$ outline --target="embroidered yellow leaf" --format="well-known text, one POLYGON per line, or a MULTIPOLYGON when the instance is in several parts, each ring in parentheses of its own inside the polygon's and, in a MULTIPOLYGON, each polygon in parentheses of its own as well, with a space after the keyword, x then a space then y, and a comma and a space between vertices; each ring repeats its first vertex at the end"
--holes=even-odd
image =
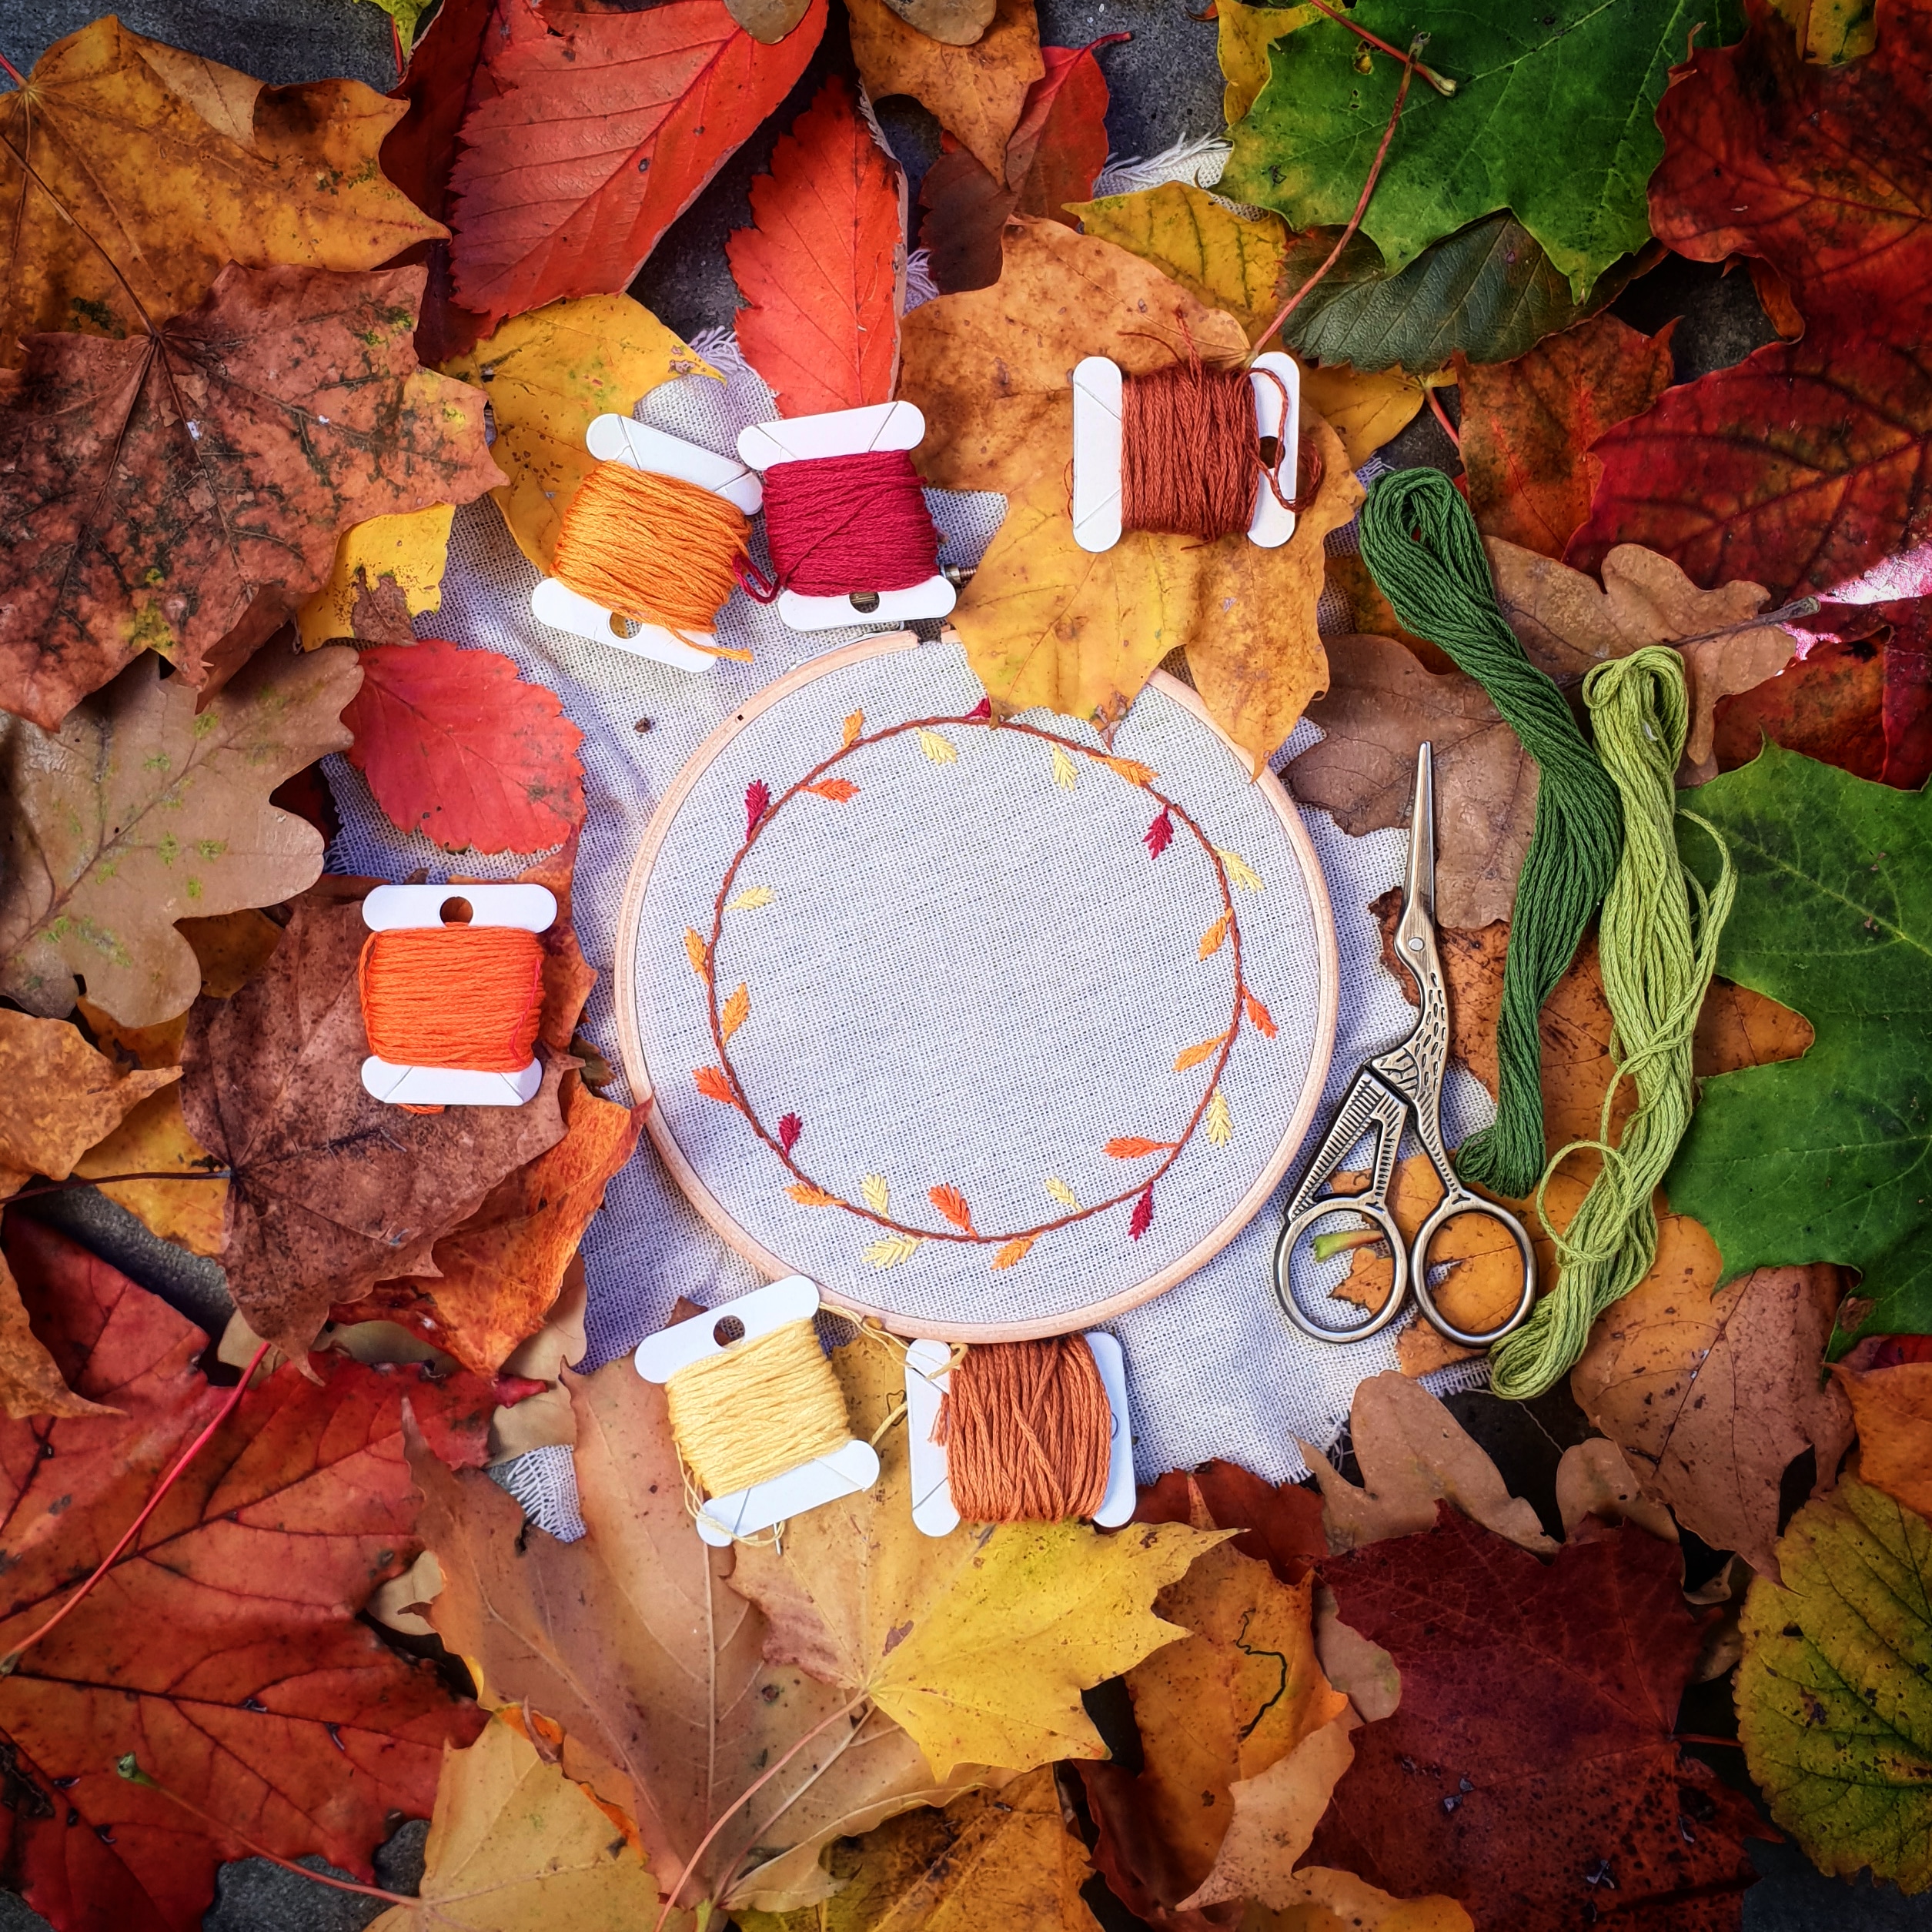
POLYGON ((748 1017, 750 1005, 747 987, 742 982, 727 1000, 720 1017, 720 1033, 724 1040, 728 1041, 748 1017))
POLYGON ((910 1258, 921 1243, 919 1238, 905 1234, 894 1234, 874 1242, 864 1251, 864 1258, 876 1269, 882 1270, 897 1265, 910 1258))
POLYGON ((1227 1145, 1232 1138, 1233 1129, 1230 1111, 1218 1086, 1211 1098, 1204 1118, 1204 1130, 1209 1143, 1217 1147, 1227 1145))
POLYGON ((807 1182, 790 1185, 784 1191, 793 1201, 803 1206, 813 1208, 842 1205, 837 1196, 807 1182))
POLYGON ((861 709, 848 715, 844 721, 842 744, 848 748, 860 736, 864 727, 864 714, 861 709))
POLYGON ((995 1271, 1004 1270, 1014 1265, 1026 1255, 1037 1237, 1028 1235, 1008 1242, 1000 1248, 991 1265, 995 1271))
POLYGON ((1052 776, 1055 784, 1061 789, 1073 790, 1077 785, 1077 770, 1074 762, 1064 747, 1056 744, 1051 747, 1052 776))
POLYGON ((1245 890, 1258 892, 1264 889, 1263 882, 1240 855, 1232 851, 1223 848, 1215 848, 1233 884, 1245 890))
POLYGON ((1139 761, 1121 757, 1107 757, 1104 761, 1121 777, 1133 784, 1144 786, 1152 784, 1159 774, 1155 769, 1139 761))
POLYGON ((775 895, 773 888, 767 884, 743 888, 727 902, 727 910, 753 910, 762 908, 772 904, 775 895))
POLYGON ((694 972, 701 978, 706 974, 709 963, 708 949, 704 941, 695 931, 687 928, 684 934, 684 945, 687 957, 694 972))
POLYGON ((861 1182, 861 1197, 866 1206, 874 1213, 883 1215, 888 1212, 890 1196, 888 1184, 883 1176, 874 1174, 864 1176, 861 1182))
POLYGON ((935 764, 942 765, 956 763, 958 756, 957 750, 951 741, 936 732, 923 728, 918 730, 917 737, 920 748, 927 757, 935 764))
POLYGON ((1137 1136, 1114 1138, 1106 1143, 1105 1151, 1111 1157, 1120 1159, 1136 1159, 1151 1153, 1170 1150, 1175 1144, 1159 1141, 1137 1136))
POLYGON ((1200 942, 1198 960, 1204 961, 1217 952, 1225 941, 1229 927, 1229 915, 1225 911, 1208 930, 1200 942))
POLYGON ((1184 1072, 1212 1058, 1221 1048, 1226 1036, 1224 1035, 1190 1047, 1178 1055, 1173 1065, 1175 1073, 1184 1072))
POLYGON ((1052 1200, 1070 1209, 1077 1209, 1079 1205, 1077 1197, 1068 1185, 1057 1176, 1048 1176, 1045 1183, 1045 1190, 1052 1200))

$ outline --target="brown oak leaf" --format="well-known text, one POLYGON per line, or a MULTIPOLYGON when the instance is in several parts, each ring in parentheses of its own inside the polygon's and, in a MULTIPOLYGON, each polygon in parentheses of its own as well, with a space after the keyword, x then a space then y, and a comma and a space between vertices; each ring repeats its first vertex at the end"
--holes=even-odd
POLYGON ((179 1078, 178 1068, 122 1072, 109 1058, 89 1045, 75 1027, 67 1022, 35 1018, 12 1010, 0 1009, 0 1195, 12 1194, 33 1174, 64 1180, 88 1149, 111 1131, 140 1100, 179 1078))

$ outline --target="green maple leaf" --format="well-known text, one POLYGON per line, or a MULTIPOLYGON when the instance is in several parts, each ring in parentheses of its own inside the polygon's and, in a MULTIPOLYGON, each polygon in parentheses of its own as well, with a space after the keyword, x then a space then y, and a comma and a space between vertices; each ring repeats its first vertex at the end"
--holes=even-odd
MULTIPOLYGON (((1861 1334, 1932 1330, 1932 794, 1897 791, 1770 744, 1754 762, 1684 796, 1684 804, 1723 834, 1739 871, 1738 899, 1722 938, 1717 971, 1803 1013, 1815 1028, 1815 1043, 1803 1058, 1706 1080, 1690 1131, 1664 1184, 1672 1207, 1703 1222, 1721 1247, 1726 1277, 1763 1265, 1830 1262, 1860 1269, 1870 1309, 1856 1329, 1835 1332, 1833 1352, 1841 1353, 1861 1334)), ((1716 870, 1709 838, 1680 818, 1680 847, 1686 864, 1708 883, 1716 870)))
MULTIPOLYGON (((1509 8, 1456 0, 1359 0, 1349 19, 1399 48, 1426 32, 1427 64, 1457 84, 1449 96, 1416 79, 1362 226, 1395 275, 1432 242, 1501 208, 1513 209, 1583 301, 1604 269, 1649 239, 1646 184, 1664 149, 1653 115, 1672 65, 1684 61, 1693 28, 1706 46, 1734 38, 1743 29, 1736 0, 1546 0, 1509 8)), ((1402 72, 1399 62, 1375 53, 1365 74, 1357 67, 1366 44, 1342 25, 1322 18, 1272 43, 1270 82, 1233 132, 1234 152, 1216 192, 1280 211, 1295 229, 1345 222, 1352 215, 1386 128, 1402 72)))

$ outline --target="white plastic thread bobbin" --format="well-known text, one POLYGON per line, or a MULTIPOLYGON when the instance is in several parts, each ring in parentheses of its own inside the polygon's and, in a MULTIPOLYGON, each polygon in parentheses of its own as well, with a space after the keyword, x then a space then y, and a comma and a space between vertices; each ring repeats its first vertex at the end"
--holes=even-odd
MULTIPOLYGON (((850 1437, 838 1449, 747 1489, 707 1499, 695 1517, 696 1532, 706 1543, 721 1548, 810 1509, 870 1488, 879 1477, 878 1456, 868 1444, 850 1437)), ((667 1384, 680 1369, 726 1351, 734 1342, 754 1339, 791 1323, 814 1318, 821 1305, 817 1287, 805 1277, 792 1275, 647 1337, 634 1353, 637 1373, 652 1383, 667 1384)))
MULTIPOLYGON (((950 1389, 951 1348, 944 1341, 921 1340, 912 1343, 905 1356, 904 1371, 914 1525, 928 1536, 943 1537, 958 1526, 961 1519, 950 1492, 947 1446, 934 1439, 942 1399, 950 1389)), ((1108 1477, 1103 1500, 1091 1521, 1098 1527, 1115 1528, 1131 1519, 1136 1500, 1123 1352, 1116 1339, 1103 1331, 1087 1331, 1085 1335, 1106 1392, 1111 1416, 1108 1477)))
MULTIPOLYGON (((469 905, 473 928, 513 928, 541 934, 555 923, 558 909, 555 897, 543 886, 526 883, 452 886, 385 884, 373 889, 362 902, 363 921, 371 931, 441 928, 446 924, 443 909, 456 901, 469 905)), ((536 1058, 514 1074, 397 1065, 371 1055, 361 1065, 361 1080, 366 1092, 386 1104, 416 1106, 519 1106, 533 1098, 542 1085, 542 1066, 536 1058)))
MULTIPOLYGON (((1125 379, 1119 367, 1108 358, 1089 356, 1074 369, 1072 518, 1076 542, 1088 552, 1104 553, 1116 545, 1122 533, 1121 472, 1122 460, 1121 396, 1125 379)), ((1279 482, 1282 497, 1292 501, 1295 495, 1299 440, 1299 371, 1292 358, 1279 351, 1258 356, 1250 373, 1258 433, 1262 439, 1279 438, 1282 456, 1279 482)), ((1296 515, 1278 500, 1267 476, 1258 479, 1255 511, 1247 532, 1248 540, 1259 547, 1275 548, 1286 543, 1295 528, 1296 515)))
MULTIPOLYGON (((734 503, 748 516, 757 513, 762 504, 762 483, 744 463, 615 413, 594 418, 586 432, 586 448, 600 461, 622 463, 643 473, 665 476, 697 485, 734 503)), ((576 636, 697 674, 710 674, 719 661, 710 650, 696 648, 686 636, 707 647, 716 644, 714 632, 681 633, 647 623, 632 624, 628 632, 618 627, 629 622, 548 576, 531 593, 531 613, 539 621, 576 636)))
MULTIPOLYGON (((923 440, 926 424, 922 413, 910 402, 897 401, 851 409, 771 421, 747 426, 737 438, 738 453, 745 463, 759 473, 786 462, 862 454, 877 450, 911 450, 923 440)), ((845 596, 807 597, 782 590, 775 605, 781 620, 791 629, 806 632, 844 628, 863 622, 897 627, 914 619, 942 617, 951 613, 957 599, 957 589, 944 575, 938 573, 907 590, 852 593, 845 596)))

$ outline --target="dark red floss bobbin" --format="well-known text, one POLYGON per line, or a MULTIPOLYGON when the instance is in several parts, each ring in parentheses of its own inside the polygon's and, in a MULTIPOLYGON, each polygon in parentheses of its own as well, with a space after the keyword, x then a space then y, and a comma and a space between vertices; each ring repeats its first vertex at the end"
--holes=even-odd
POLYGON ((812 597, 908 590, 934 576, 940 539, 926 506, 920 480, 906 450, 883 450, 775 464, 764 473, 764 512, 774 576, 769 581, 742 558, 737 563, 739 583, 754 600, 769 603, 784 590, 812 597))

